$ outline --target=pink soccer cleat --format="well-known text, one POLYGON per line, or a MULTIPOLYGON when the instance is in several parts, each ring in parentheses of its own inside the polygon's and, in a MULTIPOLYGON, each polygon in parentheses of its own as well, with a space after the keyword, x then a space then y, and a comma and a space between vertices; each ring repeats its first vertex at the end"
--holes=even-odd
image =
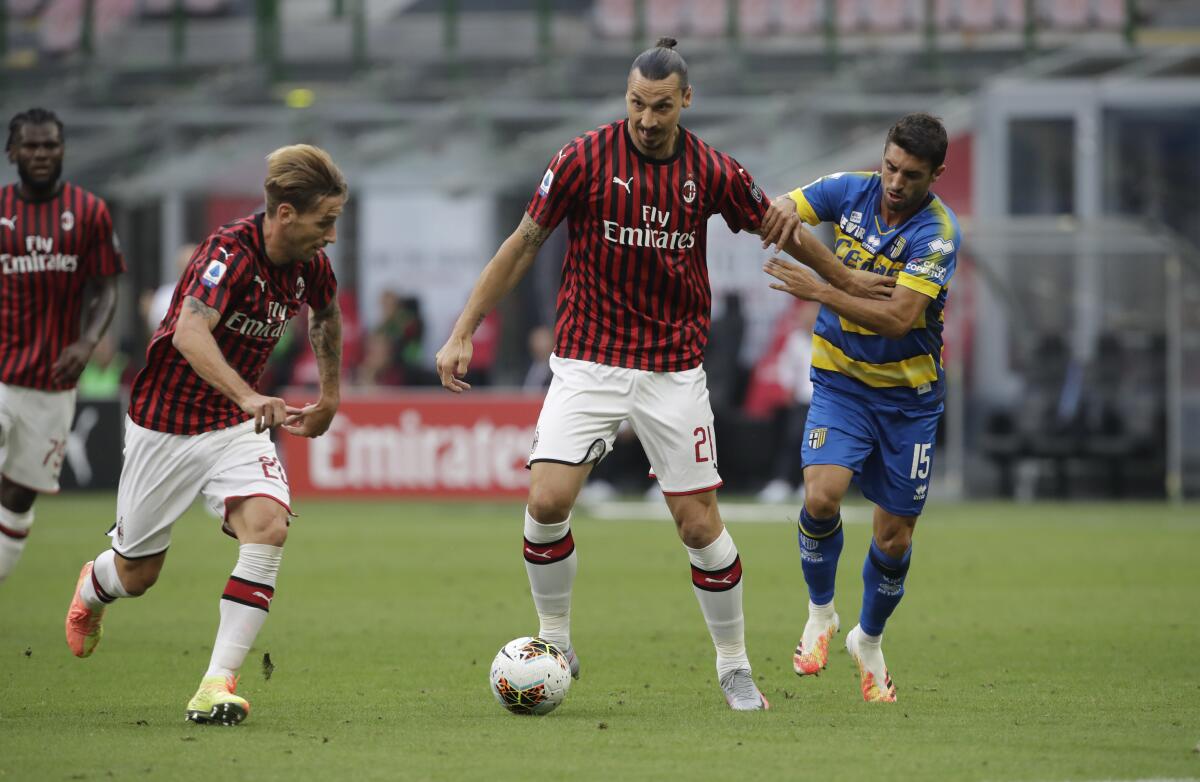
POLYGON ((67 643, 74 655, 81 658, 90 656, 102 637, 103 629, 101 624, 104 611, 104 606, 95 609, 89 608, 81 598, 80 593, 86 581, 92 577, 93 562, 89 561, 82 567, 65 622, 65 633, 67 643))

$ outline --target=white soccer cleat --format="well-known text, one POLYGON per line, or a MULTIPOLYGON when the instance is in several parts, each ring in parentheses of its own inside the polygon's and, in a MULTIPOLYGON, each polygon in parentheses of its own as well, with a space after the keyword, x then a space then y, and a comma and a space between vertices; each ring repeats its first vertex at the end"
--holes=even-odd
POLYGON ((770 708, 769 703, 765 697, 756 686, 748 669, 741 668, 728 672, 719 678, 719 683, 729 707, 736 711, 766 710, 770 708))
POLYGON ((567 660, 569 665, 571 675, 574 680, 580 679, 580 665, 579 660, 573 648, 573 644, 566 647, 563 653, 567 660))
POLYGON ((835 611, 827 617, 816 616, 810 606, 810 614, 805 626, 801 640, 795 650, 793 659, 794 669, 797 675, 815 675, 825 668, 828 662, 830 645, 833 637, 839 630, 839 618, 835 611))
POLYGON ((874 643, 867 641, 861 627, 857 625, 847 634, 845 645, 848 652, 858 665, 860 673, 862 695, 867 702, 896 702, 896 691, 886 667, 881 648, 881 643, 874 643))

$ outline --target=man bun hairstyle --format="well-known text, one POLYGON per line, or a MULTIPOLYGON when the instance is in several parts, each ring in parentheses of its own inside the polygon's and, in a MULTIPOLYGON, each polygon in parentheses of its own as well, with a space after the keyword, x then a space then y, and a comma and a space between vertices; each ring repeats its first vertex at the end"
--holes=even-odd
POLYGON ((264 185, 268 213, 274 214, 281 202, 291 204, 299 213, 309 212, 324 198, 330 196, 347 196, 348 186, 344 176, 327 152, 317 147, 305 144, 298 144, 279 148, 267 156, 267 174, 264 185))
POLYGON ((666 79, 672 74, 678 74, 681 92, 688 89, 688 69, 686 61, 674 48, 678 43, 676 39, 668 37, 660 37, 654 47, 644 51, 636 57, 629 72, 636 70, 646 79, 656 81, 666 79))
POLYGON ((29 125, 55 124, 58 128, 60 140, 65 140, 63 123, 53 111, 38 107, 34 107, 13 116, 9 124, 9 133, 6 144, 6 151, 10 151, 16 142, 22 126, 29 125))
POLYGON ((911 113, 903 117, 889 130, 885 144, 894 144, 914 156, 929 162, 934 171, 944 163, 948 145, 948 135, 940 119, 926 113, 911 113))

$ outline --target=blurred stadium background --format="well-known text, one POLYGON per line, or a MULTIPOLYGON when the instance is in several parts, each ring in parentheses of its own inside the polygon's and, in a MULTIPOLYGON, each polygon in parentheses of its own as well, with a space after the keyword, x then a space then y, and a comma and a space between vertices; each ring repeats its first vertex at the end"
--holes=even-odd
MULTIPOLYGON (((334 433, 314 442, 285 444, 297 494, 380 496, 522 496, 524 459, 546 379, 547 333, 565 238, 548 241, 535 270, 478 333, 473 381, 486 388, 458 400, 433 388, 432 361, 479 270, 517 221, 549 158, 567 139, 623 114, 623 83, 631 57, 662 34, 676 36, 689 63, 697 97, 682 122, 745 164, 769 193, 783 192, 831 171, 877 167, 885 130, 902 113, 923 109, 943 117, 952 136, 948 170, 935 189, 962 216, 966 243, 948 312, 946 359, 951 382, 933 497, 1184 497, 1200 493, 1200 8, 1183 0, 263 0, 0 0, 0 100, 5 118, 36 104, 56 110, 66 124, 66 176, 108 200, 129 263, 112 343, 99 350, 84 385, 67 482, 91 488, 116 487, 122 388, 133 377, 162 304, 154 293, 176 279, 180 249, 259 204, 264 155, 283 144, 307 141, 329 149, 350 178, 353 193, 333 255, 342 285, 349 392, 334 433)), ((718 220, 709 233, 715 324, 707 363, 728 490, 789 501, 797 479, 794 446, 805 397, 802 367, 810 314, 767 287, 756 240, 732 236, 718 220)), ((300 389, 315 384, 315 366, 298 323, 271 363, 269 385, 300 389)), ((627 442, 596 475, 618 494, 650 490, 640 449, 627 442)))

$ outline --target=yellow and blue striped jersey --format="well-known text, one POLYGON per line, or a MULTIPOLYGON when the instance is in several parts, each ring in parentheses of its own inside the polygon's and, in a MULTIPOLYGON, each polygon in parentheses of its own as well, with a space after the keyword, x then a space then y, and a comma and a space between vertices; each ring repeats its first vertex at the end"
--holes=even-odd
POLYGON ((810 225, 831 221, 835 231, 834 253, 846 266, 896 277, 897 285, 908 287, 932 299, 912 330, 900 339, 889 339, 843 318, 823 305, 814 327, 812 373, 813 382, 853 393, 867 400, 904 407, 927 407, 940 405, 944 396, 944 372, 941 359, 943 311, 962 236, 954 213, 936 195, 930 194, 924 207, 899 226, 887 226, 880 213, 882 188, 879 172, 842 172, 823 177, 790 193, 801 218, 810 225))

